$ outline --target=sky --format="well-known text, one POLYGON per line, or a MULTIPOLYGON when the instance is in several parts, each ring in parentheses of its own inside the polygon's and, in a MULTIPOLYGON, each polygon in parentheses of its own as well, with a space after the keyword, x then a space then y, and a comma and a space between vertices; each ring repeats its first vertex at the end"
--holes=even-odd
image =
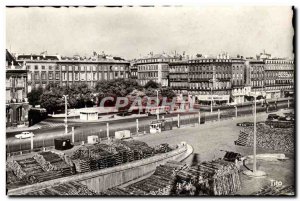
POLYGON ((15 53, 23 54, 38 54, 47 50, 47 54, 57 54, 65 56, 79 55, 84 56, 90 56, 95 51, 100 54, 103 50, 106 54, 118 56, 128 59, 138 58, 146 55, 150 52, 157 53, 171 53, 175 51, 179 53, 185 52, 189 55, 201 54, 206 55, 216 55, 222 52, 228 52, 230 56, 242 55, 246 57, 256 55, 264 50, 276 57, 293 57, 293 38, 294 32, 292 24, 293 12, 290 7, 237 7, 197 7, 133 7, 111 8, 106 7, 86 8, 82 7, 76 8, 54 8, 50 7, 42 8, 35 7, 27 8, 6 8, 6 48, 15 53))

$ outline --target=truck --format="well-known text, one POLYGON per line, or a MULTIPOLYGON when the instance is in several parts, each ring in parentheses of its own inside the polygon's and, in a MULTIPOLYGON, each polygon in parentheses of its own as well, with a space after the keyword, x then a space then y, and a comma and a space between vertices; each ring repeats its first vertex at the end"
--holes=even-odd
POLYGON ((116 131, 115 134, 115 139, 127 139, 131 138, 131 135, 130 130, 124 130, 120 131, 116 131))

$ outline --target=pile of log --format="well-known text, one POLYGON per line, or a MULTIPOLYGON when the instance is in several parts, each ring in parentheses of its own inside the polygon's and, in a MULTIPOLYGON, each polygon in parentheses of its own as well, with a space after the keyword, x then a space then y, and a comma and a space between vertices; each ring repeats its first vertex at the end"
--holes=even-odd
MULTIPOLYGON (((259 124, 258 126, 257 124, 257 147, 272 150, 287 152, 294 152, 294 127, 288 128, 271 128, 268 126, 263 124, 259 124)), ((238 145, 252 147, 253 145, 253 127, 246 127, 240 131, 240 134, 236 143, 238 145)))
POLYGON ((136 183, 130 185, 124 188, 118 187, 116 187, 109 189, 102 193, 104 195, 116 196, 125 195, 170 195, 172 190, 174 186, 174 182, 176 177, 176 173, 189 167, 186 164, 173 161, 168 161, 165 165, 161 165, 157 167, 154 173, 154 174, 147 178, 136 183))
POLYGON ((48 152, 39 152, 39 153, 35 155, 35 158, 45 171, 55 171, 60 170, 63 174, 63 176, 67 176, 71 175, 75 173, 73 167, 73 165, 71 166, 64 161, 64 159, 59 155, 58 154, 51 151, 46 151, 48 152))
POLYGON ((6 167, 6 183, 8 184, 12 184, 19 183, 21 181, 14 173, 12 169, 7 166, 6 167))
POLYGON ((114 195, 112 196, 121 195, 233 195, 241 188, 241 184, 239 176, 239 169, 235 164, 235 163, 219 159, 214 161, 200 163, 197 165, 189 167, 185 164, 172 161, 157 167, 153 175, 145 179, 129 185, 123 188, 115 187, 104 192, 103 195, 114 195))
POLYGON ((26 175, 26 174, 22 169, 22 168, 16 161, 12 160, 13 161, 8 161, 6 164, 7 167, 11 169, 16 176, 20 179, 24 178, 26 175))
POLYGON ((50 187, 41 190, 28 193, 25 195, 32 196, 92 196, 97 195, 95 192, 87 188, 88 187, 78 182, 67 182, 69 183, 64 183, 57 186, 50 187))
POLYGON ((126 146, 131 150, 133 151, 134 156, 134 160, 139 160, 141 159, 150 157, 154 155, 154 149, 151 147, 150 147, 144 142, 139 141, 135 140, 132 140, 128 141, 121 141, 119 142, 126 146))
POLYGON ((20 165, 20 166, 23 172, 27 175, 32 175, 43 172, 45 171, 43 169, 36 160, 32 157, 28 158, 15 161, 20 165))
POLYGON ((158 145, 154 147, 154 151, 156 154, 159 153, 166 153, 172 151, 172 148, 168 145, 170 144, 164 143, 159 145, 158 145))
POLYGON ((260 189, 260 191, 253 194, 251 195, 260 196, 276 196, 289 195, 293 195, 295 194, 295 190, 294 186, 277 186, 267 185, 260 189))
POLYGON ((91 160, 88 158, 84 158, 86 159, 77 159, 73 160, 73 164, 74 162, 76 172, 79 173, 90 172, 91 170, 91 160))

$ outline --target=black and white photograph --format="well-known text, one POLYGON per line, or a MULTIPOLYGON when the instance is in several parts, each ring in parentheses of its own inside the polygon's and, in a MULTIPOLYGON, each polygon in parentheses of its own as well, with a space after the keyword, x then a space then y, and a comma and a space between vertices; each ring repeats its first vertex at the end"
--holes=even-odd
POLYGON ((90 6, 56 5, 39 6, 34 4, 29 6, 5 5, 5 26, 1 31, 5 32, 5 44, 2 51, 6 58, 5 79, 5 122, 6 126, 5 145, 6 196, 11 197, 93 196, 100 197, 245 197, 296 197, 296 99, 295 24, 297 9, 293 5, 271 6, 233 6, 123 5, 119 6, 101 5, 90 6))

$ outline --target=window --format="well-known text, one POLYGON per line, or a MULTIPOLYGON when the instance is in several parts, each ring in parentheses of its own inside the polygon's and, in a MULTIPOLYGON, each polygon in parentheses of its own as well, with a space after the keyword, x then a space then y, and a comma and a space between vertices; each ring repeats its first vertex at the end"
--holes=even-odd
POLYGON ((85 71, 85 66, 80 66, 80 70, 83 71, 85 71))
POLYGON ((55 79, 57 80, 61 79, 58 77, 60 77, 59 72, 56 72, 55 75, 55 79))
POLYGON ((86 74, 83 72, 81 72, 80 75, 80 80, 85 81, 86 79, 86 74))
POLYGON ((93 80, 92 79, 90 71, 88 74, 87 72, 87 80, 89 81, 93 80))
POLYGON ((77 72, 75 72, 75 76, 74 80, 77 81, 79 80, 79 73, 77 72))
POLYGON ((91 71, 91 66, 87 66, 87 71, 91 71))
POLYGON ((118 77, 118 72, 115 72, 115 77, 118 77))
POLYGON ((68 77, 69 79, 67 80, 72 81, 73 79, 73 75, 72 74, 74 73, 70 72, 68 73, 68 77))
POLYGON ((79 67, 77 66, 76 65, 74 70, 77 71, 79 70, 79 67))
POLYGON ((49 80, 52 80, 53 78, 53 73, 51 72, 49 72, 49 80))
POLYGON ((97 80, 97 73, 93 73, 93 80, 97 80))
POLYGON ((29 64, 28 66, 27 64, 26 69, 29 70, 30 68, 29 64))
POLYGON ((34 77, 35 80, 39 80, 39 73, 37 72, 35 72, 34 77))
POLYGON ((73 71, 72 66, 68 66, 68 71, 72 71, 72 69, 73 71))
POLYGON ((45 66, 42 66, 42 70, 45 70, 45 66))
POLYGON ((62 71, 66 71, 66 66, 62 66, 62 71))
POLYGON ((28 72, 28 75, 27 80, 30 81, 31 81, 32 74, 30 73, 32 72, 28 72))
POLYGON ((63 71, 62 76, 63 81, 66 81, 67 79, 67 75, 65 71, 64 73, 63 71))
POLYGON ((56 70, 59 71, 59 66, 56 66, 56 70))
POLYGON ((38 65, 35 65, 35 70, 38 70, 38 65))
POLYGON ((52 70, 52 66, 49 66, 49 70, 52 70))

